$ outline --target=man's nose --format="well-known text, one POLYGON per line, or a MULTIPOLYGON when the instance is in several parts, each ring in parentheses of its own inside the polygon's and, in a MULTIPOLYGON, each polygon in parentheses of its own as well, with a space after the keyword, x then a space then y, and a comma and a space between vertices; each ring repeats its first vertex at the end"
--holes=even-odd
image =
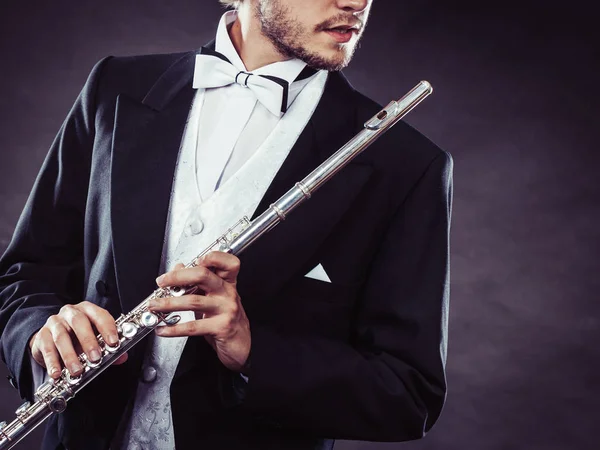
POLYGON ((338 8, 345 10, 345 11, 360 12, 366 9, 372 0, 336 0, 338 8))

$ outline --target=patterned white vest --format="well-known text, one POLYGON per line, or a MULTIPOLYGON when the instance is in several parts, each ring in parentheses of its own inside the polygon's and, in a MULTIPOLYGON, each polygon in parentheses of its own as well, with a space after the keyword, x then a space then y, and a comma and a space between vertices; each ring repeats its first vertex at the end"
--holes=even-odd
MULTIPOLYGON (((319 71, 303 89, 265 141, 240 169, 220 186, 208 199, 201 201, 198 192, 195 167, 198 129, 197 121, 188 121, 176 168, 161 264, 161 273, 170 270, 179 262, 188 263, 245 215, 251 217, 279 169, 311 117, 323 93, 328 72, 319 71)), ((170 385, 186 342, 187 338, 167 338, 153 337, 144 362, 141 380, 138 385, 131 420, 126 426, 122 442, 112 448, 154 450, 170 450, 175 449, 169 393, 170 385)), ((197 94, 189 117, 200 117, 199 110, 202 106, 204 93, 201 89, 197 94)), ((194 319, 193 311, 180 312, 182 322, 194 319)))

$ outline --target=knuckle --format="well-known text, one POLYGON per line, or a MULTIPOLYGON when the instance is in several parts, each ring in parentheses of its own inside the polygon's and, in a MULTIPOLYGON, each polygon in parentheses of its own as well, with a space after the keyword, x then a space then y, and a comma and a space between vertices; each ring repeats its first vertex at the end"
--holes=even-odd
POLYGON ((103 326, 107 326, 113 324, 114 324, 114 319, 107 310, 102 309, 100 309, 90 314, 90 318, 99 325, 103 326))
POLYGON ((235 318, 231 315, 225 315, 222 322, 222 328, 224 332, 228 332, 232 330, 234 326, 235 320, 235 318))
POLYGON ((60 308, 60 315, 62 315, 68 313, 72 313, 72 309, 73 311, 75 309, 73 305, 69 304, 66 304, 60 308))
POLYGON ((174 280, 170 272, 166 272, 168 273, 165 273, 160 277, 162 281, 161 284, 165 286, 173 286, 174 282, 174 280))
POLYGON ((236 303, 240 300, 239 295, 235 286, 229 283, 227 283, 223 282, 223 289, 225 293, 225 294, 229 300, 236 303))
POLYGON ((198 309, 202 308, 204 304, 203 299, 201 296, 195 295, 190 299, 190 303, 192 307, 198 309))
POLYGON ((39 347, 39 349, 41 353, 44 357, 45 359, 50 357, 54 357, 55 351, 55 346, 52 344, 47 342, 43 342, 39 347))
POLYGON ((34 340, 34 345, 39 345, 45 341, 49 340, 53 340, 50 332, 47 326, 43 326, 36 334, 34 340))
POLYGON ((55 342, 57 339, 57 337, 69 336, 69 331, 66 327, 62 322, 56 322, 49 330, 52 338, 55 342))
POLYGON ((31 348, 32 352, 35 351, 43 352, 47 348, 54 348, 54 340, 50 332, 41 334, 41 330, 34 339, 33 344, 31 348))
POLYGON ((69 314, 70 321, 74 323, 76 323, 74 322, 80 323, 85 320, 86 322, 87 320, 87 316, 79 310, 74 308, 69 314))
POLYGON ((202 266, 198 266, 197 271, 198 276, 201 280, 205 280, 212 272, 206 267, 202 266))
POLYGON ((89 320, 86 315, 80 314, 71 316, 73 317, 66 321, 70 327, 76 334, 87 333, 89 326, 89 320))
POLYGON ((174 301, 174 297, 167 297, 159 300, 159 304, 161 308, 170 308, 173 304, 175 300, 174 301))
POLYGON ((88 301, 84 301, 79 304, 78 303, 77 308, 76 308, 78 312, 87 316, 90 316, 96 313, 96 305, 88 301))
POLYGON ((52 339, 40 338, 37 339, 36 345, 39 350, 42 354, 46 354, 50 352, 52 352, 55 347, 54 343, 52 339))
POLYGON ((95 336, 93 335, 87 335, 83 337, 82 337, 80 341, 83 347, 87 349, 95 349, 97 346, 97 341, 95 336))
POLYGON ((218 252, 213 250, 203 256, 201 260, 206 263, 209 263, 213 261, 218 254, 218 252))
POLYGON ((58 327, 54 330, 53 335, 54 341, 57 342, 64 339, 68 338, 70 339, 69 333, 68 333, 64 327, 58 327))
POLYGON ((170 336, 171 333, 174 326, 163 326, 165 327, 160 327, 160 335, 163 336, 170 336))
POLYGON ((237 317, 238 313, 240 312, 240 308, 238 303, 235 301, 231 302, 229 302, 228 309, 229 312, 232 317, 237 317))
POLYGON ((80 317, 83 315, 80 310, 75 307, 71 305, 67 305, 62 308, 61 309, 60 316, 64 318, 67 322, 68 323, 72 323, 76 320, 80 320, 80 317))
POLYGON ((61 333, 66 333, 67 330, 63 321, 57 318, 56 320, 52 321, 52 322, 48 327, 49 330, 52 337, 55 338, 57 334, 61 333))
POLYGON ((57 325, 60 321, 60 319, 58 315, 51 315, 47 320, 45 326, 49 328, 51 328, 57 325))
POLYGON ((236 272, 240 272, 239 271, 241 267, 241 263, 240 259, 234 256, 233 257, 230 264, 231 266, 231 270, 236 272))

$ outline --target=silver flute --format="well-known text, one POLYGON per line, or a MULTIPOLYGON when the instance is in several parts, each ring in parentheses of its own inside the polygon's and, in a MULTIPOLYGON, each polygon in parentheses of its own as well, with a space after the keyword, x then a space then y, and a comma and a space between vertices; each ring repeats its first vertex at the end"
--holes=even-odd
MULTIPOLYGON (((49 417, 66 409, 68 401, 112 364, 116 360, 160 325, 174 325, 181 319, 177 315, 149 311, 148 302, 152 299, 181 296, 196 292, 195 286, 158 288, 128 314, 123 314, 115 320, 119 336, 118 344, 111 346, 107 344, 99 334, 97 338, 103 354, 99 361, 90 361, 83 352, 78 357, 85 370, 79 376, 73 376, 64 368, 57 380, 50 379, 39 386, 34 395, 34 403, 27 401, 16 410, 16 419, 9 423, 4 422, 0 423, 0 450, 10 449, 49 417)), ((289 213, 302 203, 353 159, 433 92, 432 86, 426 81, 422 81, 399 100, 391 102, 383 109, 364 124, 364 128, 348 142, 269 207, 265 212, 251 221, 247 217, 243 218, 189 263, 186 267, 195 267, 202 256, 211 251, 216 250, 237 255, 287 217, 289 213)))

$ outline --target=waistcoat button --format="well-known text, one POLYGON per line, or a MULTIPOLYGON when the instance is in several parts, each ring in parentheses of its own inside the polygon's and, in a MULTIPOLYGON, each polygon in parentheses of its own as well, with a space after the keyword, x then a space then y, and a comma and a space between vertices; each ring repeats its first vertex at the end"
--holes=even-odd
POLYGON ((157 377, 157 373, 156 369, 152 366, 145 366, 142 372, 142 381, 146 383, 150 383, 154 381, 155 381, 156 377, 157 377))
POLYGON ((203 221, 198 218, 194 218, 188 225, 188 230, 190 235, 196 235, 203 231, 204 226, 203 221))

